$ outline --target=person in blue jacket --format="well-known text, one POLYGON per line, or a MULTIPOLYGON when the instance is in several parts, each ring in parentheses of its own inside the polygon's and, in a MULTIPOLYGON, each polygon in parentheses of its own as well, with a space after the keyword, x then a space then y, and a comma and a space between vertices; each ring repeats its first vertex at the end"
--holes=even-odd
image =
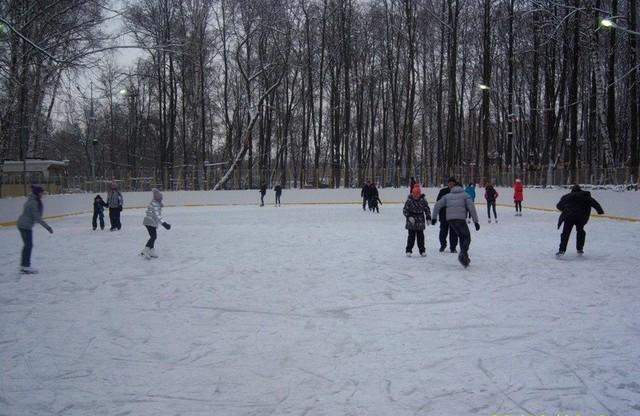
POLYGON ((100 195, 96 195, 94 199, 93 206, 93 212, 92 225, 94 232, 97 228, 97 222, 99 218, 100 228, 103 231, 105 227, 104 216, 104 208, 109 205, 102 199, 100 195))
MULTIPOLYGON (((473 203, 474 202, 475 203, 476 192, 475 189, 475 184, 471 183, 470 183, 465 187, 464 191, 471 197, 473 203)), ((468 212, 467 215, 467 224, 470 224, 471 220, 470 212, 468 212)))

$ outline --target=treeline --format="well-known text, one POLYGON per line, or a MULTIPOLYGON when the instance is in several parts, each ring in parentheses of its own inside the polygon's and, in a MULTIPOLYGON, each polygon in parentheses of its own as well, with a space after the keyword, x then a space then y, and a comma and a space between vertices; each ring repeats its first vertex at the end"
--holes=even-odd
POLYGON ((365 1, 343 0, 128 0, 123 11, 124 27, 144 53, 132 67, 120 68, 109 53, 95 53, 111 43, 104 29, 112 14, 105 0, 29 1, 0 1, 0 14, 11 26, 0 31, 0 127, 2 158, 8 159, 32 156, 70 159, 72 174, 112 178, 149 178, 165 187, 228 188, 257 187, 262 181, 293 186, 361 186, 366 179, 393 186, 406 183, 411 176, 432 184, 453 173, 481 182, 535 173, 543 184, 554 182, 559 170, 567 182, 596 177, 599 181, 637 180, 639 160, 637 66, 637 5, 635 0, 518 1, 514 0, 379 0, 365 1), (73 76, 90 77, 92 87, 77 89, 73 76))

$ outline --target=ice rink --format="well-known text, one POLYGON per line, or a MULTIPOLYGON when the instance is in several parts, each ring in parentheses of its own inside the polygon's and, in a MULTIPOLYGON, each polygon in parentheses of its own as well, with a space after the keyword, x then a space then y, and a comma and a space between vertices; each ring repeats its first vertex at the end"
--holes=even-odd
POLYGON ((487 224, 484 207, 480 207, 482 230, 472 233, 470 268, 462 269, 454 254, 438 252, 437 226, 426 229, 427 257, 404 257, 406 234, 401 204, 383 204, 379 215, 363 212, 358 205, 316 205, 165 208, 162 214, 173 230, 160 229, 156 247, 160 257, 149 262, 138 255, 147 240, 142 209, 124 210, 122 232, 92 231, 90 213, 50 221, 54 235, 35 227, 33 266, 41 271, 36 275, 17 274, 21 241, 15 227, 0 228, 0 415, 367 415, 555 415, 606 416, 640 414, 640 224, 593 217, 587 226, 586 256, 576 257, 574 234, 564 259, 555 259, 559 238, 557 214, 526 210, 523 217, 514 217, 511 209, 499 208, 500 224, 487 224))

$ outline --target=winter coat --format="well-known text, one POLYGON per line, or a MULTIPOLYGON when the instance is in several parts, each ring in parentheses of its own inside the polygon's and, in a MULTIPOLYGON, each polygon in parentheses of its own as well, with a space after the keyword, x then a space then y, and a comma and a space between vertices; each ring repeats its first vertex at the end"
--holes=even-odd
POLYGON ((514 191, 514 202, 522 202, 524 199, 523 194, 523 190, 524 186, 523 186, 522 182, 515 182, 513 187, 514 191))
POLYGON ((403 213, 406 218, 405 228, 408 230, 424 230, 426 225, 425 219, 430 222, 431 216, 430 208, 424 194, 422 194, 419 199, 415 199, 412 195, 409 195, 403 208, 403 213))
POLYGON ((261 185, 260 190, 260 194, 262 194, 264 196, 266 193, 267 188, 266 185, 261 185))
POLYGON ((280 196, 282 193, 282 187, 280 185, 276 185, 274 188, 274 189, 276 196, 280 196))
POLYGON ((498 199, 496 198, 500 195, 498 193, 492 185, 488 185, 485 189, 485 198, 487 202, 494 202, 498 199))
POLYGON ((475 185, 471 186, 467 186, 464 190, 471 198, 475 203, 475 201, 476 196, 475 185))
MULTIPOLYGON (((445 187, 440 190, 437 196, 436 201, 438 201, 442 199, 445 195, 449 194, 451 190, 449 187, 445 187)), ((447 218, 446 208, 444 206, 440 211, 439 216, 438 218, 440 222, 446 222, 447 218)), ((435 213, 434 216, 435 218, 435 213)))
POLYGON ((378 202, 382 203, 381 202, 379 198, 379 194, 378 189, 374 186, 369 188, 368 203, 370 208, 374 208, 378 206, 378 202))
POLYGON ((575 224, 585 225, 588 221, 590 217, 591 208, 597 209, 596 210, 599 215, 605 214, 601 206, 595 199, 591 197, 590 192, 581 190, 579 191, 573 191, 563 196, 557 205, 557 209, 562 211, 558 221, 558 229, 564 221, 569 221, 575 224))
POLYGON ((29 230, 32 229, 35 223, 41 224, 45 229, 49 230, 50 226, 46 223, 42 217, 43 213, 43 205, 42 203, 35 194, 30 194, 25 203, 23 209, 23 211, 17 221, 17 228, 29 230))
POLYGON ((457 219, 465 221, 467 212, 470 213, 475 224, 479 222, 475 206, 469 195, 459 186, 454 186, 449 193, 444 196, 434 205, 433 216, 437 216, 440 210, 446 207, 447 211, 447 220, 453 220, 457 219))
POLYGON ((361 191, 361 197, 368 200, 370 195, 370 187, 367 183, 366 185, 364 185, 361 191))
POLYGON ((93 208, 94 213, 102 213, 104 212, 104 208, 108 206, 108 204, 102 200, 103 199, 99 196, 94 197, 93 208))
POLYGON ((143 221, 143 225, 147 226, 158 227, 163 222, 161 213, 162 211, 163 203, 155 199, 151 201, 146 210, 146 214, 143 221))
POLYGON ((107 202, 109 209, 120 208, 120 210, 123 206, 123 197, 121 193, 117 190, 110 190, 107 196, 107 202))

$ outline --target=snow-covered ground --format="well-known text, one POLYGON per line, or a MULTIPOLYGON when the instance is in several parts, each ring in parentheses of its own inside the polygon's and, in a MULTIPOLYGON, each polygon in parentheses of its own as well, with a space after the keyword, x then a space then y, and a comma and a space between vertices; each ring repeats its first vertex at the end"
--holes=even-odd
POLYGON ((160 230, 156 246, 161 258, 147 262, 138 255, 147 238, 141 209, 124 210, 122 232, 91 231, 89 213, 52 220, 53 236, 36 227, 33 263, 40 275, 17 275, 21 241, 15 227, 0 228, 0 415, 436 415, 640 415, 640 281, 636 276, 640 255, 640 223, 593 218, 587 226, 586 256, 576 257, 574 235, 564 260, 554 259, 559 239, 555 214, 525 209, 523 217, 513 217, 511 209, 499 208, 500 224, 487 224, 483 206, 480 232, 472 231, 471 266, 463 270, 453 254, 437 252, 437 227, 427 228, 427 258, 406 258, 404 221, 399 204, 383 204, 380 214, 365 213, 356 205, 165 207, 163 215, 173 226, 171 231, 160 230))

